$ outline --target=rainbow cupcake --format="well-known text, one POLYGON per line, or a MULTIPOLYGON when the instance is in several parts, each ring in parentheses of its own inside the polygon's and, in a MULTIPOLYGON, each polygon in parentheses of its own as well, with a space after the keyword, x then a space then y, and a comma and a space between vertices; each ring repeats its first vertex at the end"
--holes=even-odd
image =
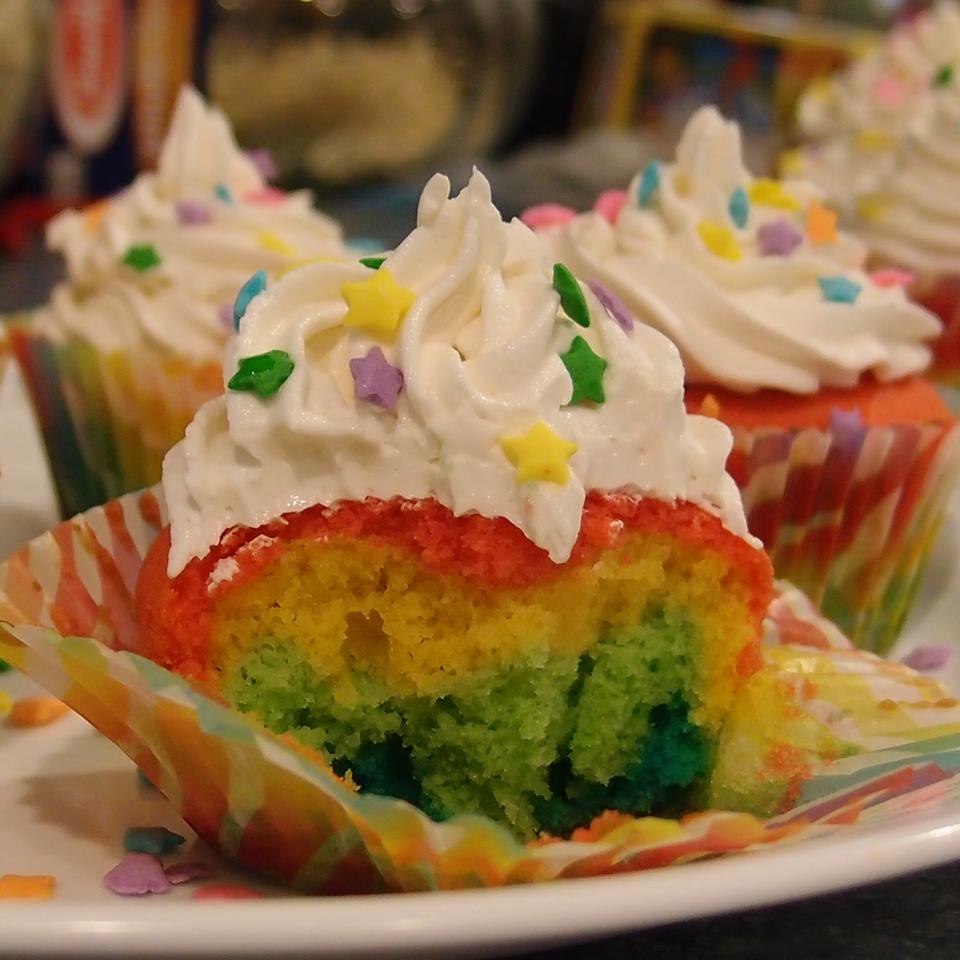
POLYGON ((691 809, 707 784, 722 723, 739 685, 758 668, 761 621, 772 590, 770 563, 747 531, 736 487, 724 468, 731 437, 722 423, 684 411, 680 359, 668 341, 648 326, 627 329, 559 263, 551 269, 541 241, 519 221, 504 224, 480 173, 452 200, 446 178, 434 177, 421 197, 417 229, 384 261, 308 265, 292 272, 248 303, 224 364, 228 393, 204 406, 163 465, 170 526, 146 557, 137 588, 140 651, 321 756, 361 791, 408 800, 439 820, 461 812, 486 815, 528 838, 542 831, 565 835, 607 808, 632 813, 691 809))
POLYGON ((941 331, 936 317, 907 300, 896 273, 864 274, 864 247, 837 229, 837 217, 810 183, 753 178, 743 165, 739 130, 710 107, 691 118, 672 164, 651 163, 635 179, 618 203, 544 227, 541 233, 553 250, 625 322, 654 326, 679 347, 687 373, 687 409, 716 415, 733 429, 735 445, 728 465, 741 490, 750 528, 767 545, 779 576, 797 583, 863 647, 888 648, 906 615, 957 471, 957 434, 953 418, 923 374, 931 358, 927 342, 941 331))
POLYGON ((238 149, 225 118, 188 87, 181 92, 156 171, 142 175, 126 190, 82 211, 67 211, 50 222, 47 243, 66 258, 67 280, 55 289, 49 303, 24 322, 15 322, 11 340, 34 402, 64 515, 70 515, 122 493, 158 481, 162 456, 179 439, 197 408, 221 391, 220 360, 224 343, 233 328, 232 304, 238 285, 258 269, 273 277, 303 260, 344 254, 338 226, 312 209, 308 193, 286 194, 269 187, 258 162, 238 149))

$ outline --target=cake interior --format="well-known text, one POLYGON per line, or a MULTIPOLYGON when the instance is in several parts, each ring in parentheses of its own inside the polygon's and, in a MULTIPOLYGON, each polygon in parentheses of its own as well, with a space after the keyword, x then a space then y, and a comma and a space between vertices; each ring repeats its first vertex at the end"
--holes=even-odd
POLYGON ((486 815, 528 838, 542 831, 564 836, 607 808, 635 814, 678 812, 693 807, 710 770, 721 723, 739 680, 755 667, 759 618, 770 581, 765 558, 696 507, 683 505, 702 530, 671 513, 669 526, 683 526, 684 536, 629 515, 602 517, 607 543, 544 576, 522 577, 449 569, 384 536, 307 535, 286 540, 252 576, 237 575, 213 600, 207 649, 208 681, 230 705, 317 750, 364 791, 405 799, 439 820, 460 812, 486 815))

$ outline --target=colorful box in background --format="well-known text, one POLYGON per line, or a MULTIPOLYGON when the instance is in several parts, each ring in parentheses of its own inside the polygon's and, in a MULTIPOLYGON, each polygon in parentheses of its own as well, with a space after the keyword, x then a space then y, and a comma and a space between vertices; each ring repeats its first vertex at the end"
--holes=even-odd
POLYGON ((672 142, 694 108, 712 102, 741 125, 747 134, 777 139, 788 131, 796 98, 812 78, 838 68, 875 39, 874 32, 784 12, 730 5, 666 2, 659 0, 610 0, 601 12, 578 108, 578 126, 644 127, 672 142))
POLYGON ((51 9, 49 60, 51 110, 43 146, 47 192, 65 197, 108 193, 130 182, 137 170, 153 167, 179 87, 189 81, 203 88, 206 39, 209 33, 210 5, 198 0, 59 0, 51 9))

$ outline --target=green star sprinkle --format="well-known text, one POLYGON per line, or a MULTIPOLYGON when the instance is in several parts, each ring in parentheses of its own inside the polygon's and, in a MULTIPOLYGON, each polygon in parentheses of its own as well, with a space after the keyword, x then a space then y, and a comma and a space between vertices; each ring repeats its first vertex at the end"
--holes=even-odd
POLYGON ((161 264, 162 260, 153 245, 147 244, 130 246, 123 255, 121 262, 139 272, 145 272, 156 267, 161 264))
POLYGON ((590 326, 590 316, 586 301, 579 284, 566 266, 561 263, 555 263, 553 269, 553 287, 560 297, 561 307, 571 320, 580 326, 586 328, 590 326))
POLYGON ((937 71, 934 76, 933 82, 935 86, 940 87, 950 85, 954 78, 954 68, 950 65, 942 65, 937 71))
POLYGON ((359 262, 366 267, 374 270, 378 270, 386 260, 386 257, 378 256, 361 257, 359 262))
POLYGON ((289 354, 282 350, 271 350, 269 352, 240 359, 237 371, 228 382, 228 389, 240 392, 253 392, 262 398, 268 398, 276 394, 290 376, 295 366, 289 354))
POLYGON ((561 359, 571 377, 573 388, 570 404, 576 404, 588 400, 601 404, 605 402, 605 395, 602 381, 608 362, 594 352, 583 337, 575 336, 567 352, 561 355, 561 359))

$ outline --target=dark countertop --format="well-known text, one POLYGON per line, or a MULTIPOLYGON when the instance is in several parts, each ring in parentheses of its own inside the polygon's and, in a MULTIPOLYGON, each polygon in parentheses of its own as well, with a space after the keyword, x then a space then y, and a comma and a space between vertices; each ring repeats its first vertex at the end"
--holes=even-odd
MULTIPOLYGON (((617 960, 636 957, 651 960, 743 958, 747 960, 926 960, 958 960, 960 956, 960 861, 949 865, 848 892, 716 918, 679 923, 633 934, 526 955, 534 960, 617 960)), ((357 191, 338 198, 321 198, 321 207, 344 222, 348 235, 379 238, 388 246, 406 234, 413 220, 421 182, 413 181, 407 186, 357 191)), ((0 314, 41 302, 60 271, 57 262, 37 249, 24 259, 0 261, 0 314)), ((494 191, 506 213, 517 214, 519 205, 510 201, 520 193, 513 184, 494 177, 494 191)), ((451 177, 456 185, 465 179, 462 171, 451 177)), ((690 891, 691 901, 697 897, 696 889, 690 891)))
POLYGON ((956 960, 960 955, 960 862, 848 892, 710 919, 684 922, 624 936, 527 955, 532 960, 624 960, 631 957, 646 960, 726 960, 731 957, 740 960, 956 960))

